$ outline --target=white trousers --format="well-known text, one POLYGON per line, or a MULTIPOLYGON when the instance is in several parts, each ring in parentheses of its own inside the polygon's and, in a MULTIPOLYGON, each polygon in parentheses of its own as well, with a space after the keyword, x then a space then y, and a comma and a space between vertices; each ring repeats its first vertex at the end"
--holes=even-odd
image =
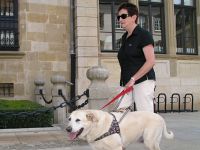
POLYGON ((147 80, 138 84, 134 85, 134 88, 132 93, 133 95, 133 101, 135 101, 136 107, 138 111, 147 111, 154 112, 154 97, 155 81, 153 80, 147 80))
POLYGON ((128 93, 129 94, 125 94, 118 108, 125 108, 129 106, 134 102, 135 102, 137 111, 147 111, 154 112, 154 95, 155 81, 153 80, 147 80, 133 86, 133 91, 128 93))

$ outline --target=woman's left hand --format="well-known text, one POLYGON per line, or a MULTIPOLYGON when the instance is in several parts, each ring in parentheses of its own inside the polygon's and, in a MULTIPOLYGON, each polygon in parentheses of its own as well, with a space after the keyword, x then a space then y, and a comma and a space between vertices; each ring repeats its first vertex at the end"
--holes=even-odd
POLYGON ((135 82, 135 79, 133 78, 131 78, 127 84, 124 86, 127 88, 131 86, 134 86, 135 82))

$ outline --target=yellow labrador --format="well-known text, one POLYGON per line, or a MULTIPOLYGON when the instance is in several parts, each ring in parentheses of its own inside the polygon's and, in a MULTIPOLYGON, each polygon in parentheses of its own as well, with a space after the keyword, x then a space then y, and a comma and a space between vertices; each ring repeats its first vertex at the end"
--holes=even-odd
POLYGON ((149 150, 160 150, 159 144, 163 133, 167 139, 172 139, 174 136, 172 131, 168 132, 166 126, 164 119, 159 115, 154 113, 142 111, 130 112, 124 117, 122 121, 118 125, 118 122, 122 115, 122 113, 110 113, 99 110, 79 110, 72 112, 68 120, 68 125, 66 129, 69 134, 69 138, 72 140, 79 138, 87 141, 91 146, 95 150, 123 150, 129 144, 135 141, 141 141, 141 139, 149 150))

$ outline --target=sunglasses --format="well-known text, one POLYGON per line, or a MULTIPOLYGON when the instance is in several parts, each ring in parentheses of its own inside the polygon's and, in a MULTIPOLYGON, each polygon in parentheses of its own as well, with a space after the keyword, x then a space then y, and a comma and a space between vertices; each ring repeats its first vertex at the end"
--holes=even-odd
POLYGON ((125 19, 130 15, 127 14, 123 14, 119 16, 117 16, 117 19, 119 22, 120 18, 125 19))

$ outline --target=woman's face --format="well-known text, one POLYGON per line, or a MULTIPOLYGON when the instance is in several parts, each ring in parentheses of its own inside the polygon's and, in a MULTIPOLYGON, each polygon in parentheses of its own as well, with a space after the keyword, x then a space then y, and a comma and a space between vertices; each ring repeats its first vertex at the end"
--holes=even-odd
POLYGON ((118 19, 123 29, 124 28, 126 30, 130 27, 134 25, 135 24, 136 16, 137 15, 130 16, 128 15, 128 11, 125 9, 121 9, 118 13, 118 19))

